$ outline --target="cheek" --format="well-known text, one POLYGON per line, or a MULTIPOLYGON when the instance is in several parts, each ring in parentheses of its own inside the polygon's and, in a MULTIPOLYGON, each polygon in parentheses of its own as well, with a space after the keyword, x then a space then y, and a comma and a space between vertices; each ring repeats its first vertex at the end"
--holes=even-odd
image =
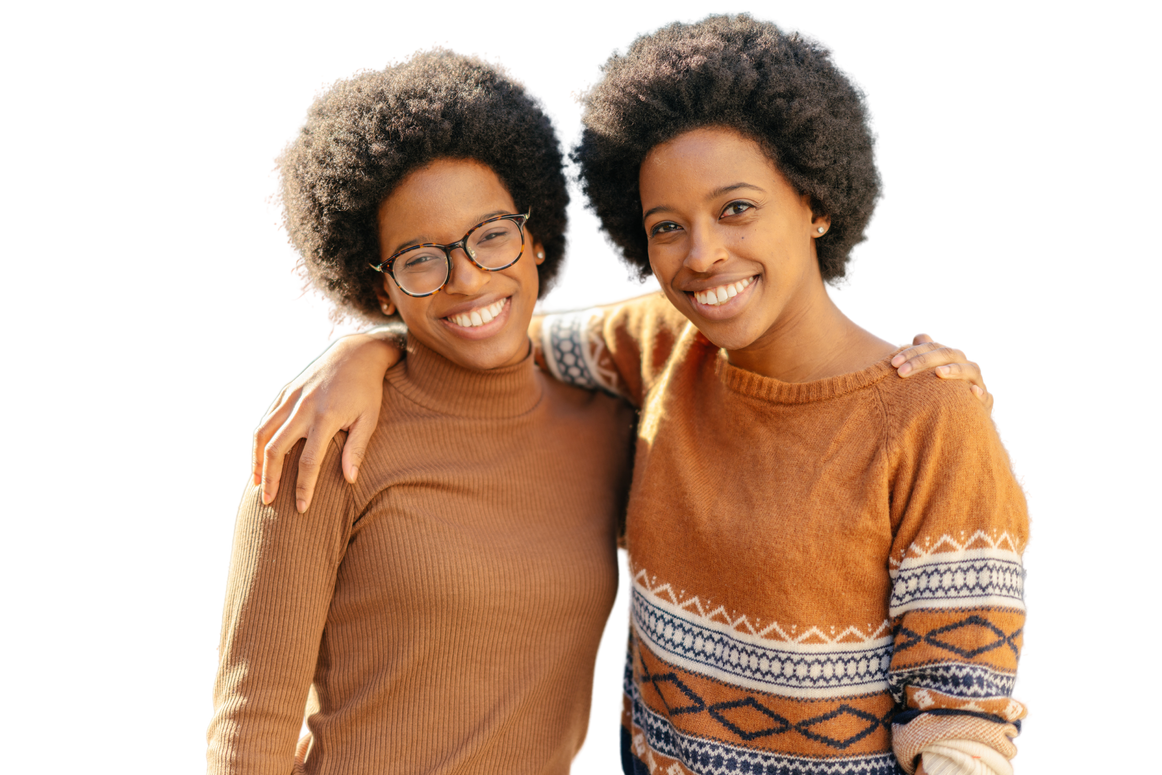
POLYGON ((395 305, 395 314, 410 328, 418 328, 424 326, 431 301, 430 297, 420 298, 410 297, 396 289, 391 292, 391 298, 395 305))
POLYGON ((648 252, 649 264, 654 276, 663 287, 667 287, 676 272, 675 262, 672 256, 668 255, 668 251, 652 248, 648 252))

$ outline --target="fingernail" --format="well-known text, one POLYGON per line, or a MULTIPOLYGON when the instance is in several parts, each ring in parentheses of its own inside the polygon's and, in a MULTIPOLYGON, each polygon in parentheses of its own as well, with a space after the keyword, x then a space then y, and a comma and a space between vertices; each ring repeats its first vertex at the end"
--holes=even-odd
POLYGON ((262 500, 264 505, 269 505, 272 499, 270 495, 265 491, 263 491, 262 496, 262 500))
POLYGON ((905 357, 901 354, 897 354, 891 361, 891 365, 894 367, 898 367, 902 363, 905 361, 905 357))
POLYGON ((944 376, 949 374, 951 370, 949 365, 945 365, 939 366, 936 370, 939 375, 944 376))
POLYGON ((307 504, 305 500, 299 499, 296 504, 297 510, 300 514, 305 512, 307 508, 307 504))
POLYGON ((352 466, 350 473, 350 483, 354 483, 357 477, 358 471, 358 466, 352 466))
POLYGON ((912 371, 912 367, 911 363, 904 363, 898 370, 899 376, 904 376, 912 371))
POLYGON ((978 397, 979 397, 983 394, 983 390, 977 385, 972 385, 971 388, 972 392, 978 397))

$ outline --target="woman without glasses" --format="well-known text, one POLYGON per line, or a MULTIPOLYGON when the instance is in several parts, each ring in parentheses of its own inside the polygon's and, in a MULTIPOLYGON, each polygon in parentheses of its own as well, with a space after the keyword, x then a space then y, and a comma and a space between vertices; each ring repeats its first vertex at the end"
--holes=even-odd
MULTIPOLYGON (((1020 557, 1026 534, 1024 503, 983 405, 965 387, 926 375, 904 381, 891 374, 905 355, 844 317, 826 295, 823 282, 842 275, 851 247, 861 240, 879 188, 862 100, 819 46, 744 16, 669 27, 638 40, 624 57, 614 57, 586 103, 586 132, 576 154, 590 201, 630 263, 659 277, 667 302, 655 297, 545 322, 542 354, 554 375, 620 392, 642 410, 626 538, 633 578, 633 618, 622 762, 626 772, 911 772, 917 767, 1006 771, 1021 706, 1009 698, 1021 630, 1020 557), (586 354, 568 370, 558 353, 586 354)), ((307 407, 265 449, 274 458, 302 420, 316 421, 307 407)), ((294 401, 318 378, 308 375, 286 393, 294 401)), ((271 413, 266 432, 290 413, 285 404, 271 413)), ((331 356, 343 366, 369 358, 331 356)))
POLYGON ((896 348, 847 319, 826 294, 824 281, 842 276, 852 247, 862 240, 880 188, 862 95, 833 65, 825 48, 741 15, 663 27, 607 61, 601 82, 586 96, 583 137, 574 154, 588 198, 628 263, 657 277, 667 302, 632 304, 547 322, 547 359, 566 349, 595 352, 592 380, 617 373, 613 387, 642 408, 626 534, 631 573, 633 622, 622 748, 625 772, 851 772, 1008 773, 1023 706, 1011 698, 1024 622, 1021 555, 1029 532, 1025 501, 987 411, 962 385, 933 378, 895 379, 896 348))

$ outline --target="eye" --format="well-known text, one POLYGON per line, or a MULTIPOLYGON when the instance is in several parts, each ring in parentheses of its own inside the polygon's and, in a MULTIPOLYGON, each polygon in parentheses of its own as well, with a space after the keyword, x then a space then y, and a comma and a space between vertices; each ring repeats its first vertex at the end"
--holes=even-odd
POLYGON ((406 254, 402 258, 402 269, 406 271, 412 271, 427 267, 433 262, 438 261, 442 261, 446 258, 442 253, 430 252, 421 250, 406 254))
POLYGON ((723 210, 721 218, 741 214, 754 208, 753 204, 743 201, 734 201, 727 204, 723 210))
POLYGON ((491 241, 503 238, 509 235, 509 231, 503 226, 493 227, 486 230, 482 230, 482 232, 476 241, 480 242, 491 241))
POLYGON ((672 221, 661 221, 649 229, 649 236, 652 237, 673 232, 682 228, 672 221))

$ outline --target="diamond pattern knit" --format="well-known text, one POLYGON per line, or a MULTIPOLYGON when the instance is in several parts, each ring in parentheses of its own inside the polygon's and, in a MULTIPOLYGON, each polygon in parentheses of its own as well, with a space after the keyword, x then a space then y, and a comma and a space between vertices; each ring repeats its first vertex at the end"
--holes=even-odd
POLYGON ((809 383, 788 384, 736 368, 659 295, 563 320, 546 319, 541 344, 553 373, 625 395, 641 409, 626 537, 633 580, 632 623, 625 683, 623 766, 627 773, 910 773, 922 748, 944 740, 978 741, 1012 757, 1012 737, 1025 708, 1011 698, 1024 623, 1022 552, 1028 535, 1025 501, 988 413, 962 383, 944 382, 930 373, 900 380, 886 360, 851 374, 809 383), (583 355, 562 366, 551 362, 565 352, 583 355))

